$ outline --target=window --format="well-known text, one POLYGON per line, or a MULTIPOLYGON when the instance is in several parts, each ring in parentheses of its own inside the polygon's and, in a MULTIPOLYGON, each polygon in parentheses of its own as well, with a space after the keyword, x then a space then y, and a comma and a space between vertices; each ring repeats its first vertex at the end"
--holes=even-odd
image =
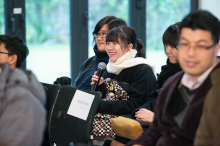
POLYGON ((190 11, 190 1, 188 0, 180 0, 176 1, 172 0, 162 0, 164 1, 158 0, 147 0, 146 3, 146 25, 147 30, 146 35, 147 41, 146 45, 147 49, 147 59, 153 63, 155 64, 156 73, 159 73, 161 70, 161 66, 167 63, 166 62, 167 57, 165 54, 164 47, 162 41, 162 36, 167 27, 171 26, 170 25, 180 21, 185 17, 183 16, 187 15, 190 11))
POLYGON ((94 56, 93 47, 95 43, 93 41, 93 37, 92 33, 97 22, 104 17, 110 15, 117 16, 115 17, 121 18, 126 21, 127 24, 128 22, 128 17, 129 1, 127 0, 89 0, 89 27, 89 48, 89 57, 94 56))
POLYGON ((4 1, 2 0, 0 2, 0 16, 3 16, 1 17, 0 18, 0 34, 5 34, 5 29, 4 31, 5 27, 4 16, 3 18, 4 14, 4 1))
POLYGON ((27 69, 31 70, 35 73, 37 77, 40 82, 51 83, 55 81, 57 77, 66 76, 70 77, 70 45, 69 40, 70 42, 69 9, 69 1, 67 0, 62 1, 56 0, 47 1, 43 0, 27 0, 25 6, 26 4, 26 41, 30 51, 29 55, 27 59, 27 69))

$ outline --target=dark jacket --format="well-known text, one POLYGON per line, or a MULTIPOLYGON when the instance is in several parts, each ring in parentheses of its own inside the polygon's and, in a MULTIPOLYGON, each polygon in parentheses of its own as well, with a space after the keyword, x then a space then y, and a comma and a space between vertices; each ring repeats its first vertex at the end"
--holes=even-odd
MULTIPOLYGON (((154 119, 149 129, 146 131, 137 139, 128 143, 127 145, 140 144, 140 145, 149 146, 192 146, 196 131, 199 124, 200 118, 202 114, 202 109, 205 98, 212 85, 211 86, 211 82, 210 75, 206 78, 202 85, 197 89, 197 92, 194 97, 189 106, 185 116, 182 122, 182 128, 178 126, 170 112, 173 111, 173 102, 178 95, 179 90, 178 89, 181 79, 184 73, 180 72, 170 78, 164 85, 159 95, 157 103, 156 103, 154 119)), ((220 63, 213 69, 220 68, 220 63)))
MULTIPOLYGON (((109 78, 114 79, 121 82, 124 82, 129 85, 129 89, 128 93, 129 97, 128 100, 126 100, 120 101, 122 100, 114 101, 100 101, 100 106, 98 112, 105 114, 123 115, 127 114, 131 114, 132 111, 144 103, 144 102, 148 96, 153 90, 155 86, 156 80, 155 76, 150 66, 149 66, 145 64, 142 64, 122 70, 119 75, 112 74, 105 71, 103 74, 104 79, 109 78)), ((102 95, 105 96, 106 94, 106 90, 105 83, 101 85, 97 86, 97 91, 102 91, 102 95)))
POLYGON ((95 45, 93 49, 94 49, 95 56, 92 57, 88 59, 81 65, 78 76, 77 77, 74 81, 73 86, 75 88, 86 90, 91 90, 91 84, 90 86, 92 76, 94 73, 94 72, 98 70, 98 65, 100 62, 104 62, 106 65, 108 62, 109 58, 106 52, 104 51, 99 51, 97 47, 97 45, 95 45))
POLYGON ((181 71, 181 69, 178 63, 174 64, 170 63, 169 59, 168 58, 165 66, 164 64, 161 68, 161 71, 159 75, 158 73, 158 76, 156 84, 154 91, 151 92, 149 96, 149 98, 147 98, 147 102, 145 104, 138 108, 133 111, 131 115, 132 118, 135 118, 135 112, 136 112, 142 108, 149 109, 147 110, 153 111, 154 109, 155 104, 158 96, 158 94, 163 85, 167 80, 170 77, 176 73, 180 71, 181 71))
POLYGON ((220 69, 216 69, 211 75, 212 87, 208 93, 204 104, 202 118, 201 116, 200 124, 197 130, 195 139, 194 144, 194 146, 220 146, 220 123, 219 125, 220 119, 220 75, 220 69))

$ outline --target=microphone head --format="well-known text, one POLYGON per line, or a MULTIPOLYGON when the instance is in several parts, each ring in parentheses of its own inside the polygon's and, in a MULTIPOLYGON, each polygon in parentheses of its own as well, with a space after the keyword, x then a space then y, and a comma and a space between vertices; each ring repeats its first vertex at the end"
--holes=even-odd
POLYGON ((103 70, 106 68, 106 64, 104 62, 100 62, 98 65, 98 69, 99 68, 103 70))

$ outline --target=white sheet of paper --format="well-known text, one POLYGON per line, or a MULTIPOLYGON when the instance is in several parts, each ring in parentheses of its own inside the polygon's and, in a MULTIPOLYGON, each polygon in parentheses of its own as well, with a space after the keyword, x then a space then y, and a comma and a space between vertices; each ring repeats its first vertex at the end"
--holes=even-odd
POLYGON ((76 90, 76 91, 70 105, 68 110, 67 113, 68 114, 84 120, 86 120, 88 116, 90 109, 94 99, 95 95, 90 94, 79 90, 76 90))
POLYGON ((13 14, 21 14, 22 12, 22 8, 14 8, 13 10, 13 14))

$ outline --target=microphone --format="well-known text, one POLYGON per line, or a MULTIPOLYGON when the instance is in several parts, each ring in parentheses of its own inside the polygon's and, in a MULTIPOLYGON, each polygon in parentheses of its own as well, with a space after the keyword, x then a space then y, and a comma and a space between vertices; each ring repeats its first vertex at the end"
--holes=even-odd
POLYGON ((98 65, 97 76, 99 77, 97 83, 96 81, 92 87, 91 91, 95 91, 96 87, 100 80, 100 77, 102 73, 105 69, 106 68, 106 64, 104 62, 100 62, 98 65))

